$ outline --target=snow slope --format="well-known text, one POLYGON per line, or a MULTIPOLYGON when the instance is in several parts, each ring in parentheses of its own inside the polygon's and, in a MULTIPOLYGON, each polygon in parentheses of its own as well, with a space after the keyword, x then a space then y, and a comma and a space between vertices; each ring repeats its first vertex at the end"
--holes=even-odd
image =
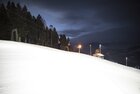
POLYGON ((5 41, 0 41, 0 94, 140 94, 140 70, 139 70, 121 65, 105 60, 98 58, 82 54, 72 52, 68 52, 41 46, 34 45, 22 43, 5 41))

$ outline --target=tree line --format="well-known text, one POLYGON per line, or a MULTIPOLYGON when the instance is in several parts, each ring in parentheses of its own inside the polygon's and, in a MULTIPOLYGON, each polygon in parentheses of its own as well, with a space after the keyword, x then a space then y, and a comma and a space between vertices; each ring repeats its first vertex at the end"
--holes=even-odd
POLYGON ((70 39, 65 36, 67 35, 63 34, 58 35, 56 28, 52 25, 51 25, 48 27, 45 23, 44 19, 43 19, 39 13, 37 16, 38 17, 33 16, 27 8, 25 4, 23 7, 18 3, 16 4, 13 2, 9 2, 11 1, 7 2, 7 5, 3 4, 4 3, 0 4, 0 39, 3 40, 11 40, 12 30, 15 29, 17 30, 18 36, 19 41, 23 42, 27 42, 28 43, 41 45, 48 46, 55 48, 58 48, 64 50, 72 50, 72 48, 70 44, 70 39))

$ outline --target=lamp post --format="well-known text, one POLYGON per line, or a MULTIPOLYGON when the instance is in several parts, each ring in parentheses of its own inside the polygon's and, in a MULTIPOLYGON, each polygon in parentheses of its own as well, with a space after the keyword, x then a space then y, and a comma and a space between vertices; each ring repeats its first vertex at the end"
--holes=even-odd
POLYGON ((101 44, 99 44, 99 49, 101 54, 101 44))
POLYGON ((91 50, 92 45, 91 44, 89 45, 90 49, 90 53, 88 54, 92 55, 91 50))
POLYGON ((68 51, 70 51, 70 45, 71 45, 69 41, 68 43, 68 51))
POLYGON ((80 43, 77 47, 78 49, 79 54, 82 47, 82 45, 80 43))
POLYGON ((128 62, 128 57, 125 58, 126 62, 126 67, 128 62))

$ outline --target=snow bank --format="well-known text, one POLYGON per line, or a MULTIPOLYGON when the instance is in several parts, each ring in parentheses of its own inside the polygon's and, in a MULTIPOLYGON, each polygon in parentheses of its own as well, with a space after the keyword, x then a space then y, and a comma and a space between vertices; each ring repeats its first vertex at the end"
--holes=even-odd
POLYGON ((140 70, 128 67, 118 64, 105 60, 98 58, 82 54, 72 52, 68 52, 41 46, 15 42, 1 41, 0 42, 0 94, 140 94, 140 70))

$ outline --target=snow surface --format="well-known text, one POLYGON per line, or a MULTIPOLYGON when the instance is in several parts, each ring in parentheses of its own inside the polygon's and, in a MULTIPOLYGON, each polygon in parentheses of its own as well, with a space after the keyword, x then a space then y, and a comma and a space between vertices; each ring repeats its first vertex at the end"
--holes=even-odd
POLYGON ((0 41, 0 94, 140 94, 140 70, 134 69, 135 68, 128 67, 112 62, 91 56, 86 55, 78 53, 70 52, 63 51, 47 47, 39 46, 30 44, 15 42, 4 41, 0 41))

